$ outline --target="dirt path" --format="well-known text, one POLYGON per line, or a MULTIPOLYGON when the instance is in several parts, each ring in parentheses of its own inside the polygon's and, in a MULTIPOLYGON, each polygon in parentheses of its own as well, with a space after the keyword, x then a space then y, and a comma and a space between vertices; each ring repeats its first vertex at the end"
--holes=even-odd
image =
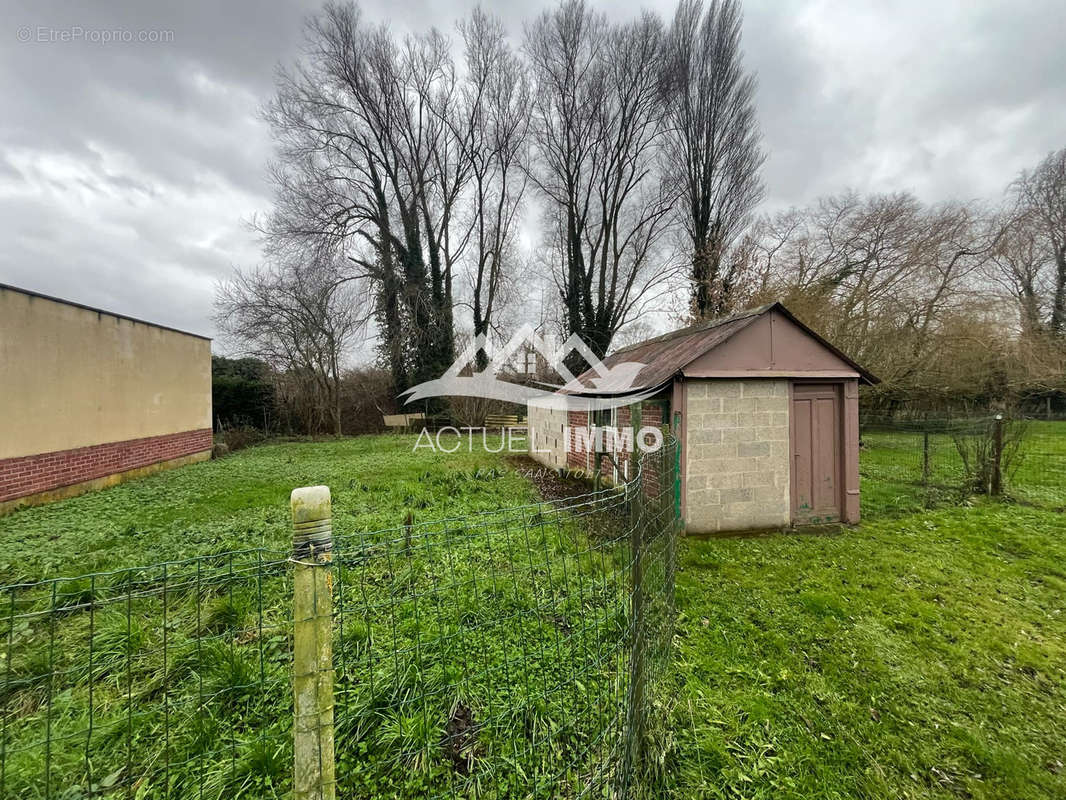
POLYGON ((528 456, 516 456, 507 457, 506 462, 522 476, 530 480, 537 489, 542 499, 550 501, 562 500, 589 493, 592 487, 588 482, 569 473, 560 474, 555 470, 537 462, 528 456))

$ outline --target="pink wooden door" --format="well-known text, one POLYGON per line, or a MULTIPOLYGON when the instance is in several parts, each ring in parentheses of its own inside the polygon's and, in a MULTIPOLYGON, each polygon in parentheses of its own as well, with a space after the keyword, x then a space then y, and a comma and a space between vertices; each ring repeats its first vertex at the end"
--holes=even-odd
POLYGON ((798 523, 815 523, 840 521, 842 508, 841 451, 841 404, 839 386, 832 384, 796 384, 793 388, 793 397, 791 414, 792 448, 791 491, 793 522, 798 523))

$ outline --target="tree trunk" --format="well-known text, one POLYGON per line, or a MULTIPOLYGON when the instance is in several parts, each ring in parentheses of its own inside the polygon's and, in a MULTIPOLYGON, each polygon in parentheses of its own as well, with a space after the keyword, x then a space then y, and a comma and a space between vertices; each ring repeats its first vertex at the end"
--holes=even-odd
POLYGON ((1056 264, 1056 280, 1050 324, 1051 330, 1055 335, 1062 335, 1066 330, 1066 245, 1057 249, 1055 254, 1056 264))

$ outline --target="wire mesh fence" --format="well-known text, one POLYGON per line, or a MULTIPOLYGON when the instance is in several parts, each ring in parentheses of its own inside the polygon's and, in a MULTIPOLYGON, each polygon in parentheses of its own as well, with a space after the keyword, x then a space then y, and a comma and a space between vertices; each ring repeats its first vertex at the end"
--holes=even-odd
MULTIPOLYGON (((336 792, 339 797, 655 797, 656 731, 664 722, 669 701, 660 686, 671 648, 676 538, 679 526, 675 497, 676 444, 645 456, 640 476, 623 487, 563 500, 375 532, 338 531, 329 567, 336 792)), ((289 796, 293 790, 293 568, 289 554, 259 549, 209 555, 132 569, 0 587, 0 798, 220 798, 289 796)))
POLYGON ((0 796, 75 798, 109 796, 220 796, 251 791, 260 762, 269 761, 291 725, 288 666, 292 656, 286 605, 288 555, 255 550, 220 554, 113 572, 3 587, 0 591, 4 605, 3 676, 0 682, 0 796))
POLYGON ((963 494, 1002 494, 1021 502, 1054 509, 1066 508, 1066 422, 1036 420, 1019 417, 946 418, 918 417, 906 419, 865 416, 861 421, 860 471, 867 484, 863 490, 875 507, 886 496, 892 494, 905 505, 911 500, 920 500, 927 505, 956 498, 963 494))

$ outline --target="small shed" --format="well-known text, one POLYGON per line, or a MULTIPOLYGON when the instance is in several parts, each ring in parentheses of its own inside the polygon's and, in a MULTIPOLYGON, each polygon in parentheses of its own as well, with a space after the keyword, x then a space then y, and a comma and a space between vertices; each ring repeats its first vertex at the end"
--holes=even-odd
MULTIPOLYGON (((798 525, 860 520, 858 394, 859 383, 876 384, 878 379, 800 321, 780 303, 775 303, 659 336, 615 352, 604 360, 604 367, 620 378, 619 386, 591 370, 578 377, 577 394, 604 397, 642 389, 644 424, 667 424, 681 444, 681 506, 687 532, 696 533, 784 527, 798 525), (631 363, 642 364, 634 379, 630 370, 614 368, 631 363)), ((591 471, 594 457, 573 432, 584 426, 628 424, 628 407, 601 411, 566 411, 529 405, 531 451, 543 464, 591 471)))

